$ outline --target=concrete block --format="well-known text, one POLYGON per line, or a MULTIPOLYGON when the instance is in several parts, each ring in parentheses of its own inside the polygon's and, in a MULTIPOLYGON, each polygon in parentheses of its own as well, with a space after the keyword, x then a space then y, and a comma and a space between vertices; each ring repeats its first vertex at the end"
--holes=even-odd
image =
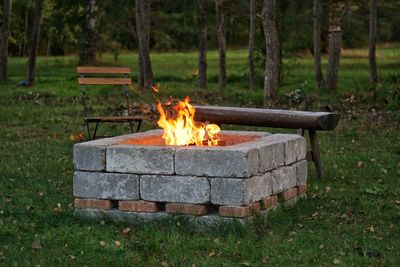
POLYGON ((84 143, 79 143, 74 145, 73 152, 73 163, 76 170, 93 171, 104 171, 106 167, 105 166, 106 145, 95 144, 88 142, 84 143))
POLYGON ((150 201, 167 202, 188 203, 197 204, 210 203, 210 185, 208 179, 203 177, 179 176, 168 176, 146 175, 140 176, 140 194, 142 199, 150 201))
POLYGON ((153 222, 161 220, 164 220, 173 216, 164 212, 128 212, 122 211, 115 209, 112 210, 109 210, 105 211, 105 219, 111 220, 117 222, 153 222))
POLYGON ((303 160, 297 163, 296 164, 296 170, 297 182, 297 186, 303 185, 307 185, 308 173, 308 167, 307 160, 303 160))
POLYGON ((226 147, 186 147, 178 148, 175 153, 175 172, 180 175, 189 175, 213 177, 249 177, 258 173, 259 159, 258 151, 256 148, 249 146, 243 146, 239 148, 235 146, 228 146, 226 147))
POLYGON ((73 179, 73 196, 81 198, 106 199, 121 200, 134 200, 139 199, 139 177, 136 175, 125 174, 109 173, 75 171, 73 179))
POLYGON ((116 172, 140 174, 174 174, 174 148, 172 147, 128 145, 118 145, 114 146, 107 147, 106 158, 106 170, 110 172, 116 172))
POLYGON ((296 166, 294 163, 293 165, 285 166, 282 167, 273 171, 272 172, 272 194, 275 195, 280 193, 288 189, 296 186, 297 179, 296 178, 296 166))
POLYGON ((268 137, 270 138, 280 142, 283 142, 284 144, 285 157, 284 161, 285 165, 288 165, 294 162, 302 160, 306 158, 307 149, 307 145, 306 140, 305 138, 299 135, 295 134, 275 134, 268 137))
POLYGON ((272 189, 271 184, 272 174, 268 172, 264 175, 256 176, 246 179, 222 178, 215 178, 211 179, 211 202, 216 205, 243 206, 260 200, 272 194, 272 189))

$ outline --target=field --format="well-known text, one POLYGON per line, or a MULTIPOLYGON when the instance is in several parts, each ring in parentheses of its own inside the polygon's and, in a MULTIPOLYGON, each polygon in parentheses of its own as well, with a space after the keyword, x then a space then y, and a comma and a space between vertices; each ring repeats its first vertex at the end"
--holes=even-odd
MULTIPOLYGON (((376 88, 369 86, 367 49, 344 50, 341 62, 339 91, 333 93, 315 87, 312 60, 308 54, 284 58, 283 81, 276 107, 309 110, 331 109, 342 113, 342 118, 336 131, 321 133, 320 142, 326 179, 316 179, 313 163, 309 163, 310 173, 308 199, 299 201, 297 205, 274 212, 244 227, 232 224, 212 227, 208 229, 194 229, 182 221, 165 221, 157 225, 119 224, 110 221, 94 222, 83 221, 73 216, 72 177, 72 149, 77 136, 84 131, 80 89, 77 85, 75 69, 77 58, 72 56, 64 57, 38 58, 36 85, 30 88, 18 86, 19 81, 25 79, 26 58, 10 58, 10 81, 0 86, 0 266, 252 266, 400 266, 400 114, 400 48, 396 46, 383 46, 378 48, 378 66, 381 82, 376 88), (123 229, 128 227, 132 229, 129 235, 123 234, 123 229)), ((259 89, 254 92, 248 90, 246 59, 246 50, 233 50, 227 54, 228 82, 223 98, 219 96, 217 85, 217 52, 209 52, 209 89, 206 93, 197 91, 196 68, 197 53, 152 53, 152 63, 160 94, 155 96, 151 91, 141 92, 134 105, 141 110, 152 110, 157 98, 165 99, 169 97, 182 98, 189 94, 196 103, 250 107, 262 106, 262 73, 260 67, 258 74, 260 82, 259 89)), ((136 70, 137 55, 125 52, 115 63, 112 55, 104 54, 101 60, 107 64, 129 66, 136 70)), ((105 128, 103 134, 127 132, 127 128, 105 128)), ((247 129, 276 132, 281 130, 243 127, 247 129)), ((144 124, 143 130, 156 128, 151 122, 144 124)), ((115 99, 98 98, 111 102, 115 99)), ((139 90, 132 88, 134 95, 139 90)))

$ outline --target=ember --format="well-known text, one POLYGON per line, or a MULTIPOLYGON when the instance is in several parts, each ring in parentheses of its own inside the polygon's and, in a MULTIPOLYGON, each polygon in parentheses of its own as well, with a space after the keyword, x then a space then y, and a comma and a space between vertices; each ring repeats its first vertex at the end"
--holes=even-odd
POLYGON ((220 127, 215 124, 196 123, 194 119, 195 109, 189 102, 189 97, 187 96, 184 101, 179 101, 173 108, 175 114, 172 119, 163 108, 161 102, 158 102, 157 109, 160 114, 160 117, 157 123, 164 131, 163 138, 165 141, 166 145, 177 145, 186 146, 190 145, 203 146, 203 145, 210 146, 215 146, 219 145, 218 133, 220 132, 220 127))

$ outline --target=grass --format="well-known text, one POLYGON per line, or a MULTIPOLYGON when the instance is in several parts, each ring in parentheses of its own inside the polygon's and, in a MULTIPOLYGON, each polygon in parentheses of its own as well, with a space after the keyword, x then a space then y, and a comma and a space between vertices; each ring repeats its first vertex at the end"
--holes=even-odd
MULTIPOLYGON (((184 221, 167 221, 148 225, 89 222, 73 217, 72 176, 72 142, 69 138, 70 134, 84 131, 81 114, 80 92, 76 84, 75 57, 53 57, 46 63, 46 58, 39 58, 36 85, 31 88, 16 87, 18 81, 24 79, 26 59, 14 58, 10 59, 10 82, 0 85, 0 266, 225 266, 398 266, 400 259, 400 140, 398 118, 398 106, 392 101, 399 87, 399 67, 400 51, 398 47, 383 47, 378 50, 378 69, 383 80, 376 91, 369 86, 366 50, 346 50, 341 62, 339 93, 332 93, 316 89, 313 80, 312 59, 306 55, 285 58, 285 79, 281 89, 281 96, 299 88, 302 102, 283 96, 279 104, 283 108, 316 109, 328 104, 343 114, 337 130, 320 134, 320 142, 326 180, 316 179, 313 164, 309 164, 310 174, 308 200, 301 200, 297 205, 269 214, 267 218, 259 218, 249 226, 221 225, 206 229, 194 229, 184 221), (32 249, 32 243, 39 239, 42 249, 32 249), (131 235, 125 236, 122 232, 125 227, 132 227, 131 235)), ((156 80, 160 82, 161 98, 192 96, 195 102, 242 106, 260 106, 262 102, 262 91, 251 92, 247 89, 245 49, 228 52, 228 83, 223 100, 217 96, 217 52, 209 52, 209 91, 206 95, 196 94, 196 53, 154 53, 152 59, 156 80)), ((135 68, 137 62, 134 54, 122 54, 118 64, 135 68)), ((111 55, 104 55, 102 60, 113 64, 111 55)), ((119 133, 128 129, 108 128, 110 132, 119 133)), ((154 128, 151 123, 145 123, 144 130, 154 128)), ((136 101, 153 101, 150 96, 136 101)))

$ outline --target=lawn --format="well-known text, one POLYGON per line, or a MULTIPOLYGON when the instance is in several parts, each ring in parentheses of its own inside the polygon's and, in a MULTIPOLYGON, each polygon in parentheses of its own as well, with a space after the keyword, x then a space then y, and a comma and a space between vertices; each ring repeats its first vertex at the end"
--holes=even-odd
MULTIPOLYGON (((18 87, 18 82, 26 76, 26 58, 10 58, 10 82, 0 86, 0 266, 251 266, 400 266, 400 114, 400 48, 395 46, 378 48, 378 69, 382 81, 376 89, 369 85, 367 49, 343 51, 338 92, 333 93, 315 88, 311 56, 300 55, 285 58, 284 79, 280 90, 281 98, 275 107, 318 110, 328 107, 341 113, 342 118, 336 131, 321 133, 320 142, 326 180, 316 179, 313 163, 309 163, 309 186, 308 199, 299 201, 295 206, 276 211, 243 227, 235 224, 219 225, 207 229, 193 228, 184 221, 167 220, 157 224, 120 224, 109 221, 93 222, 84 221, 73 216, 72 177, 73 173, 72 152, 74 141, 71 135, 84 132, 80 91, 77 85, 75 69, 77 60, 74 56, 38 58, 36 85, 30 88, 18 87), (132 229, 129 234, 122 233, 127 226, 132 229)), ((159 84, 160 98, 192 96, 194 102, 211 104, 253 107, 262 105, 262 83, 255 93, 248 90, 245 50, 233 50, 227 54, 228 82, 223 98, 219 97, 217 86, 217 52, 209 52, 209 89, 206 93, 197 91, 196 68, 197 54, 192 52, 182 53, 153 53, 152 57, 155 79, 159 84)), ((113 62, 112 55, 104 54, 101 60, 108 64, 136 67, 138 58, 132 53, 121 54, 119 62, 113 62)), ((136 99, 137 103, 146 102, 151 105, 156 101, 149 90, 136 99)), ((105 134, 127 132, 126 128, 104 128, 105 134)), ((241 127, 245 129, 279 131, 275 129, 241 127)), ((144 125, 143 130, 156 128, 149 122, 144 125)), ((261 69, 257 75, 263 82, 261 69)))

